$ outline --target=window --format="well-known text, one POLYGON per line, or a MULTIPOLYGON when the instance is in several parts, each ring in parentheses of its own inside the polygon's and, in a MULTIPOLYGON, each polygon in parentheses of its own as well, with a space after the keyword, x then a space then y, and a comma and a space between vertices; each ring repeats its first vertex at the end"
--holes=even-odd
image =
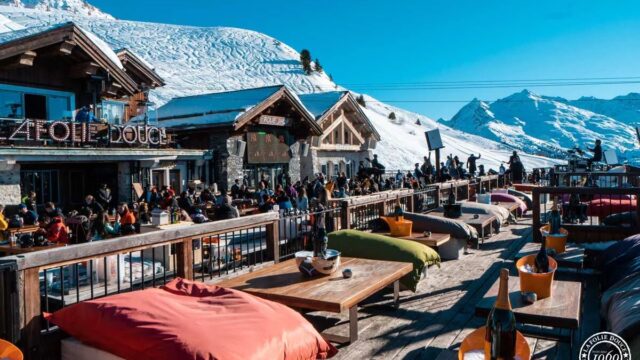
POLYGON ((59 91, 17 86, 0 84, 0 118, 9 119, 30 119, 53 120, 71 119, 75 103, 75 99, 72 93, 59 91))
POLYGON ((124 123, 125 119, 125 103, 116 101, 102 101, 100 108, 100 118, 105 119, 108 123, 115 124, 120 124, 124 123))
POLYGON ((21 189, 26 194, 31 191, 35 191, 38 204, 51 201, 55 203, 59 201, 59 186, 58 177, 59 175, 58 170, 27 170, 25 171, 21 171, 21 189))
POLYGON ((0 90, 0 118, 19 119, 24 119, 23 113, 22 94, 14 91, 0 90))
POLYGON ((27 119, 47 119, 47 100, 46 96, 33 94, 24 94, 24 101, 25 115, 27 119))

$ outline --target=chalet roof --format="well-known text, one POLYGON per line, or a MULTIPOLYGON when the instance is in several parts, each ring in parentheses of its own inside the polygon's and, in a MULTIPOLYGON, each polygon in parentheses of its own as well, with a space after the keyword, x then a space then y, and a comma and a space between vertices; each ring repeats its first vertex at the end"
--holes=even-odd
POLYGON ((345 102, 350 102, 365 125, 371 132, 376 139, 380 141, 380 135, 364 112, 362 110, 350 91, 332 91, 329 92, 302 94, 298 96, 308 110, 314 115, 317 122, 321 123, 336 109, 345 102))
POLYGON ((322 132, 319 126, 315 123, 313 115, 306 109, 298 97, 283 85, 272 86, 205 94, 175 98, 157 110, 159 122, 165 127, 174 128, 189 128, 237 125, 250 115, 252 110, 266 103, 275 101, 284 96, 289 97, 300 112, 302 116, 318 134, 322 132))
POLYGON ((155 72, 155 68, 151 64, 131 50, 126 48, 116 50, 116 53, 119 59, 128 71, 132 71, 136 74, 144 79, 148 85, 154 88, 160 86, 165 86, 165 81, 155 72))
POLYGON ((124 71, 124 67, 118 56, 107 43, 91 32, 71 22, 38 26, 0 33, 0 60, 5 59, 44 47, 63 42, 72 42, 74 46, 78 46, 91 57, 96 64, 107 71, 117 83, 121 85, 125 91, 131 94, 137 92, 138 84, 124 71))
POLYGON ((24 29, 24 26, 21 25, 17 23, 2 15, 0 15, 0 33, 3 33, 18 30, 24 29))
POLYGON ((314 116, 318 120, 325 114, 344 96, 349 92, 346 91, 333 91, 329 92, 315 93, 303 94, 299 94, 298 96, 305 106, 314 116))

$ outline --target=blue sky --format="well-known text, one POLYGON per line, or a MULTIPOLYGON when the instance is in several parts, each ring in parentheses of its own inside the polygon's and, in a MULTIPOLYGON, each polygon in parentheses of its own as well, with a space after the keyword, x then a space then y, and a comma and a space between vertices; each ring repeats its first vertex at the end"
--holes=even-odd
MULTIPOLYGON (((272 36, 298 49, 308 48, 338 83, 387 101, 398 100, 397 105, 433 117, 450 117, 467 101, 475 97, 492 101, 522 88, 462 89, 407 89, 408 85, 401 85, 401 89, 384 89, 391 83, 411 83, 453 81, 611 77, 640 76, 640 1, 546 1, 441 1, 397 0, 393 1, 325 0, 270 1, 196 0, 183 1, 151 0, 124 1, 120 0, 91 0, 92 4, 121 19, 203 26, 229 26, 252 29, 272 36)), ((593 95, 605 98, 640 90, 640 84, 616 84, 603 86, 528 87, 537 93, 574 98, 584 95, 593 95)))

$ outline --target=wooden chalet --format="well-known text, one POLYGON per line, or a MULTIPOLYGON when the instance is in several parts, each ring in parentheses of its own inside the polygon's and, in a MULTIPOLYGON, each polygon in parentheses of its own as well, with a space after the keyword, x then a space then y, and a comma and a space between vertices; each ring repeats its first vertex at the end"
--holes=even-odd
POLYGON ((283 85, 199 95, 174 99, 158 109, 158 123, 170 129, 178 135, 177 141, 184 147, 212 150, 214 165, 207 177, 217 184, 221 190, 229 189, 235 179, 246 178, 250 187, 256 187, 261 176, 265 176, 272 186, 281 181, 283 174, 288 173, 293 182, 300 180, 302 156, 308 151, 307 139, 313 136, 320 136, 323 130, 295 94, 283 85))
POLYGON ((322 134, 318 136, 313 136, 309 139, 310 149, 307 155, 303 157, 302 173, 307 177, 321 172, 331 178, 344 171, 347 177, 355 176, 360 165, 366 166, 366 159, 372 159, 372 152, 380 138, 378 133, 351 93, 347 91, 316 93, 300 95, 301 100, 307 109, 312 112, 318 124, 323 130, 322 134))
POLYGON ((132 188, 134 183, 145 185, 161 185, 170 184, 180 190, 187 180, 198 174, 196 166, 203 166, 204 152, 171 149, 165 129, 143 123, 130 124, 129 120, 134 117, 147 118, 149 104, 149 91, 165 83, 149 64, 125 48, 116 53, 99 37, 71 22, 55 25, 27 28, 0 34, 0 204, 17 205, 22 195, 29 191, 35 191, 40 202, 53 201, 68 209, 81 202, 85 195, 95 192, 101 182, 107 182, 120 201, 129 201, 134 195, 132 188))

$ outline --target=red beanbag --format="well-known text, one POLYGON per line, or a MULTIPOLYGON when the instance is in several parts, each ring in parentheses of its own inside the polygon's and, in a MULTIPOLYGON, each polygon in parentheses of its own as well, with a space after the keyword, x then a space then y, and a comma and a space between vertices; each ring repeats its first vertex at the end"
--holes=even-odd
POLYGON ((163 287, 131 292, 78 303, 48 315, 48 319, 69 334, 86 344, 127 359, 200 359, 204 360, 215 359, 326 359, 336 354, 337 350, 330 344, 298 313, 288 307, 235 290, 177 278, 163 287))
POLYGON ((519 198, 513 195, 507 193, 495 192, 491 192, 491 202, 513 202, 518 204, 517 212, 518 216, 522 216, 527 210, 526 203, 519 198))
POLYGON ((625 212, 634 211, 637 209, 637 201, 633 200, 620 198, 616 199, 598 198, 600 199, 593 200, 589 202, 587 210, 587 216, 597 216, 601 220, 610 215, 613 214, 625 212))

